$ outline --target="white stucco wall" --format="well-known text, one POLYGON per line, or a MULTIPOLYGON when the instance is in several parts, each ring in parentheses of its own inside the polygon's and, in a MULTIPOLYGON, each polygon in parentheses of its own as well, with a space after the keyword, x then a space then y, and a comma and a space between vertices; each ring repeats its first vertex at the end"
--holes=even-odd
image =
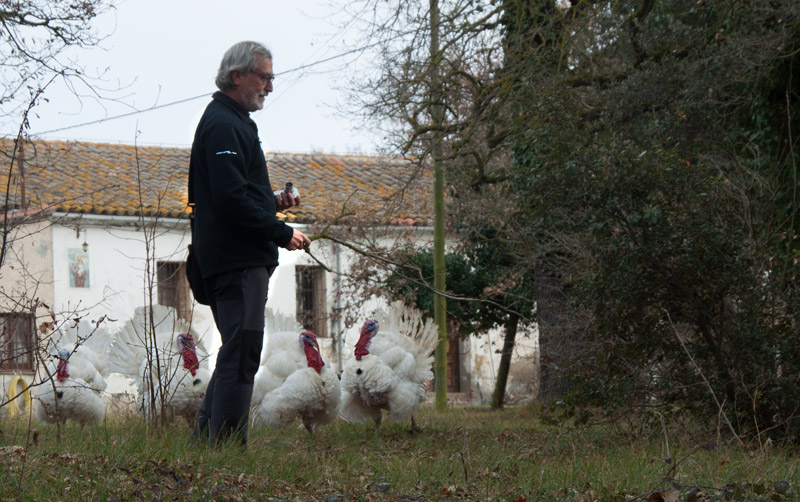
POLYGON ((8 237, 8 245, 0 273, 0 310, 7 312, 16 312, 29 309, 35 301, 39 300, 41 310, 36 315, 47 315, 46 309, 41 303, 51 306, 53 299, 52 266, 52 230, 48 219, 35 222, 22 224, 11 222, 8 237))
MULTIPOLYGON (((66 314, 88 315, 93 320, 105 314, 120 324, 133 314, 135 307, 147 304, 146 261, 146 236, 137 220, 132 218, 109 218, 85 217, 64 219, 53 227, 53 256, 54 308, 66 314), (88 245, 88 287, 75 287, 70 285, 69 249, 80 249, 85 241, 88 245)), ((188 227, 186 222, 175 220, 164 220, 152 239, 150 254, 153 266, 156 261, 184 261, 188 240, 188 227)), ((151 278, 155 280, 155 271, 152 265, 151 278)), ((157 297, 157 288, 152 291, 157 297)))
MULTIPOLYGON (((490 402, 494 390, 497 371, 499 367, 504 340, 504 330, 494 329, 487 333, 477 336, 470 336, 461 341, 460 348, 462 356, 462 391, 470 394, 472 402, 490 402)), ((535 326, 531 328, 520 329, 515 338, 515 343, 509 375, 506 386, 506 401, 514 401, 537 396, 539 382, 538 367, 539 363, 538 330, 535 326)))

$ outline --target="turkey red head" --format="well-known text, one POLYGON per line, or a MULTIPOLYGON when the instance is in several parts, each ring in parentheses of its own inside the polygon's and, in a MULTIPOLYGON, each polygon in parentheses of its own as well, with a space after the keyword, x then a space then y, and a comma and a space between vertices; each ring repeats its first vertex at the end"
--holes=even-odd
POLYGON ((183 361, 183 367, 191 372, 192 377, 196 375, 196 371, 199 367, 199 363, 196 351, 195 343, 191 334, 187 333, 180 333, 177 338, 177 342, 180 349, 183 361))
POLYGON ((307 360, 308 366, 314 369, 319 373, 324 365, 324 362, 320 353, 318 342, 315 334, 309 331, 304 331, 300 333, 300 343, 307 360))
POLYGON ((361 357, 370 353, 368 349, 371 341, 378 332, 379 326, 378 322, 375 320, 370 319, 370 320, 365 321, 361 328, 360 337, 355 347, 354 353, 357 360, 361 360, 361 357))
POLYGON ((56 357, 59 361, 57 366, 56 375, 58 381, 62 382, 70 376, 68 370, 68 360, 71 354, 69 350, 63 349, 59 349, 56 357))

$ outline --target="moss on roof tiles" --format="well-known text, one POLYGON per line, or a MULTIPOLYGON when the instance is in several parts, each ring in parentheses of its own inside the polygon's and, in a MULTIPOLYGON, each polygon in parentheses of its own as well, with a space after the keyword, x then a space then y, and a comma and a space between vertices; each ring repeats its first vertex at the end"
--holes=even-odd
MULTIPOLYGON (((34 145, 25 149, 25 191, 28 205, 52 206, 56 211, 136 216, 142 213, 163 217, 186 217, 189 212, 187 182, 190 149, 53 141, 33 141, 34 145), (144 201, 140 209, 140 187, 144 201)), ((377 224, 430 224, 432 212, 431 197, 408 197, 412 193, 422 191, 430 194, 432 183, 430 173, 425 169, 422 177, 411 180, 415 170, 412 164, 402 159, 376 156, 358 156, 314 154, 285 154, 271 153, 267 155, 271 179, 276 189, 291 180, 300 190, 303 205, 278 215, 288 221, 306 223, 329 220, 338 217, 346 206, 348 212, 377 224), (397 198, 403 195, 405 199, 398 202, 397 198)), ((9 196, 10 206, 18 208, 21 203, 21 185, 18 175, 13 173, 9 196)), ((0 138, 0 150, 9 155, 14 146, 13 139, 0 138)), ((0 174, 0 195, 4 196, 9 173, 0 174)))

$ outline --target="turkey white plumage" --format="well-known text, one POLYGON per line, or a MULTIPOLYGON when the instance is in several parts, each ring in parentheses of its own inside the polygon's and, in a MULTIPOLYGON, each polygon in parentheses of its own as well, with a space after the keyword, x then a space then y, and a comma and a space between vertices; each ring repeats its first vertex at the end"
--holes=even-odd
POLYGON ((324 362, 316 336, 311 331, 304 331, 292 321, 282 320, 280 316, 269 314, 268 323, 274 330, 277 323, 283 323, 282 331, 270 332, 267 337, 267 344, 260 368, 256 374, 253 397, 251 402, 252 422, 254 426, 262 424, 274 427, 280 427, 293 423, 298 417, 310 434, 317 427, 332 422, 337 416, 340 397, 340 389, 338 377, 331 367, 324 362))
POLYGON ((354 357, 347 362, 343 370, 341 382, 342 394, 339 414, 347 422, 364 423, 366 419, 373 419, 377 431, 380 426, 384 409, 392 422, 411 420, 411 432, 420 431, 414 418, 414 412, 426 398, 425 384, 432 378, 433 351, 437 343, 436 325, 430 320, 425 321, 419 311, 405 307, 401 302, 394 302, 386 309, 379 310, 373 319, 368 319, 362 326, 360 337, 355 347, 354 357))
POLYGON ((34 416, 40 421, 48 423, 64 423, 68 420, 74 420, 84 427, 100 424, 105 416, 105 402, 102 395, 107 386, 106 379, 108 372, 106 361, 106 355, 109 344, 109 334, 102 319, 94 324, 84 320, 69 321, 51 335, 49 342, 54 348, 54 353, 44 365, 40 373, 39 384, 34 392, 33 407, 34 416))

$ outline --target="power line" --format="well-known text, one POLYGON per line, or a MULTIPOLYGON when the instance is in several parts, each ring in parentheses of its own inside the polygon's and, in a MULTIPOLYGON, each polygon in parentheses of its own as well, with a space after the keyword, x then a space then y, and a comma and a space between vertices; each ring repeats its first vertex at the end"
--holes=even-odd
POLYGON ((49 134, 50 133, 86 126, 135 115, 158 109, 164 108, 191 101, 210 95, 210 93, 205 93, 200 95, 165 104, 152 106, 152 107, 141 110, 137 110, 122 114, 73 125, 54 129, 37 133, 35 135, 49 134))
MULTIPOLYGON (((33 135, 42 135, 96 124, 144 113, 184 103, 208 96, 212 93, 203 93, 203 94, 180 100, 126 113, 82 123, 58 128, 46 131, 36 133, 33 135)), ((377 43, 354 49, 314 62, 296 67, 280 73, 279 75, 284 75, 296 72, 356 53, 367 50, 379 44, 377 43)))
POLYGON ((376 46, 382 42, 377 42, 363 47, 356 48, 340 54, 311 63, 294 68, 283 72, 283 74, 286 74, 302 70, 311 67, 334 60, 348 55, 366 50, 376 46))

